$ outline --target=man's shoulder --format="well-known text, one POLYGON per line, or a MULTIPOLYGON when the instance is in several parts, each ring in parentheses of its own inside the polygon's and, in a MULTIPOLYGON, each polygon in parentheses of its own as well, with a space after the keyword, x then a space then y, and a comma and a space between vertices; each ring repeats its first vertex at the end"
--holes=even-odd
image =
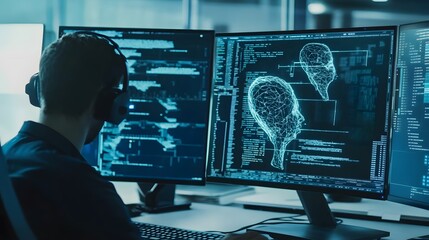
POLYGON ((11 154, 7 155, 7 160, 11 173, 17 172, 23 174, 29 174, 33 176, 42 175, 45 177, 72 178, 79 176, 75 181, 83 180, 82 178, 87 180, 91 178, 99 180, 99 173, 82 158, 75 157, 63 154, 53 151, 42 151, 40 152, 36 152, 30 155, 26 154, 11 154))
POLYGON ((2 147, 4 153, 7 158, 37 159, 39 155, 46 155, 43 157, 51 158, 55 157, 58 151, 43 140, 35 138, 34 137, 18 133, 19 134, 4 144, 2 147))
POLYGON ((68 154, 64 153, 50 144, 50 143, 28 135, 23 134, 19 134, 2 146, 3 150, 8 161, 9 168, 12 173, 17 171, 22 172, 42 172, 48 176, 53 175, 63 175, 65 177, 71 174, 77 175, 81 172, 84 172, 90 176, 98 176, 97 172, 91 167, 81 155, 77 154, 68 154))

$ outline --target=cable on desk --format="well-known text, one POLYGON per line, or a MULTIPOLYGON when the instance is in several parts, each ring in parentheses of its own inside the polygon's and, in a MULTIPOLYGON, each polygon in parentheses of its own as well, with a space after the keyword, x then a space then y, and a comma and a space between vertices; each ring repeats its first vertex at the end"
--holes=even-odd
MULTIPOLYGON (((208 232, 218 233, 225 234, 230 234, 238 232, 254 226, 261 225, 271 225, 288 223, 291 224, 308 224, 309 222, 308 220, 304 219, 302 219, 298 218, 306 215, 304 214, 297 214, 297 215, 286 217, 282 217, 270 218, 253 224, 247 225, 238 229, 231 231, 205 231, 208 232)), ((336 223, 338 224, 342 224, 344 220, 336 218, 336 223)))
POLYGON ((286 217, 282 217, 270 218, 253 224, 247 225, 238 229, 231 231, 206 231, 209 232, 225 234, 229 234, 238 232, 254 226, 266 224, 268 225, 273 224, 292 223, 300 224, 304 223, 308 223, 308 220, 303 219, 299 219, 297 218, 305 215, 303 214, 297 214, 297 215, 286 217), (276 222, 271 222, 274 221, 276 222))

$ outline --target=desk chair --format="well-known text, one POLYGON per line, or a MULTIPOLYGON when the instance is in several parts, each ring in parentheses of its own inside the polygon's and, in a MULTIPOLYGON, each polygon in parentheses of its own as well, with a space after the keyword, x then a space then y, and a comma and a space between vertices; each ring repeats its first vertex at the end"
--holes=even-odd
POLYGON ((10 179, 8 175, 8 169, 5 156, 0 146, 0 200, 1 198, 0 213, 2 207, 4 211, 6 219, 0 219, 1 229, 12 228, 5 233, 0 232, 0 238, 3 239, 35 240, 36 239, 25 218, 22 210, 14 190, 10 179), (3 234, 8 234, 4 237, 3 234))

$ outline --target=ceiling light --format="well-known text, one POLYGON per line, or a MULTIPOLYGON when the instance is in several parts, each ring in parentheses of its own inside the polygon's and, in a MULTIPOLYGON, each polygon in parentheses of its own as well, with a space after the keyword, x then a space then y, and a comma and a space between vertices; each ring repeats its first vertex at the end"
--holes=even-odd
POLYGON ((389 0, 371 0, 374 2, 387 2, 389 0))
POLYGON ((321 3, 312 3, 308 4, 308 11, 312 14, 321 14, 325 12, 326 10, 327 9, 325 5, 321 3))

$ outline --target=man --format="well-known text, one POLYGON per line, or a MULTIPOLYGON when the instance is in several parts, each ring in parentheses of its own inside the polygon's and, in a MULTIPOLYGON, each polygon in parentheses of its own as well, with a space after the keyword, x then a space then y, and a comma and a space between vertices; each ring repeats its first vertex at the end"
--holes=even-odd
MULTIPOLYGON (((118 50, 114 43, 104 37, 88 33, 75 33, 64 36, 47 47, 42 55, 39 67, 40 71, 36 82, 36 95, 41 94, 35 101, 41 106, 39 122, 25 122, 17 135, 2 147, 8 159, 9 169, 19 199, 31 228, 40 239, 139 239, 139 232, 131 221, 124 204, 111 183, 103 179, 85 160, 80 153, 84 144, 92 141, 98 134, 105 120, 115 122, 119 118, 110 116, 114 103, 115 96, 121 95, 121 90, 116 87, 127 78, 125 58, 118 50)), ((250 239, 254 235, 245 235, 243 239, 250 239)), ((232 239, 238 239, 236 235, 232 239)))
POLYGON ((96 137, 104 122, 95 114, 103 105, 103 94, 107 90, 116 88, 124 76, 125 60, 108 40, 95 35, 78 33, 64 36, 46 48, 42 55, 39 68, 40 102, 41 109, 38 123, 34 122, 25 122, 17 136, 4 145, 3 150, 11 160, 8 162, 16 191, 28 220, 36 235, 43 239, 139 239, 138 231, 131 221, 124 204, 111 183, 103 179, 85 160, 80 153, 82 146, 96 137))

